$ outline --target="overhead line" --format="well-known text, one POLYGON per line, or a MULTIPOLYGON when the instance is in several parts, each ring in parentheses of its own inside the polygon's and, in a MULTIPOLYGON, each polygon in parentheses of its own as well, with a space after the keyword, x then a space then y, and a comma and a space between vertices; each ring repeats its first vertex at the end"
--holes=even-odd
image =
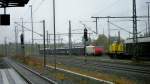
POLYGON ((112 23, 112 22, 108 22, 114 26, 118 27, 118 28, 127 32, 131 34, 133 34, 133 33, 119 26, 112 23))
MULTIPOLYGON (((62 33, 60 34, 55 34, 58 35, 68 35, 68 33, 62 33)), ((73 34, 84 34, 82 33, 70 33, 73 34)), ((55 35, 53 34, 47 34, 50 35, 55 35)), ((91 34, 93 33, 89 33, 87 34, 91 34)))
MULTIPOLYGON (((32 32, 41 36, 43 36, 43 35, 37 32, 34 31, 32 32)), ((32 30, 24 26, 23 27, 29 31, 33 31, 32 30)), ((23 26, 19 24, 15 22, 15 24, 20 25, 18 26, 23 26)))
MULTIPOLYGON (((115 19, 120 18, 134 18, 131 16, 119 16, 121 17, 110 16, 100 17, 96 16, 98 17, 93 16, 90 18, 105 18, 103 19, 108 18, 117 18, 115 19)), ((147 16, 137 16, 137 18, 147 18, 147 16)))
POLYGON ((41 7, 45 0, 41 0, 39 4, 37 6, 33 12, 33 15, 38 9, 39 11, 40 6, 41 7))
POLYGON ((101 13, 108 9, 109 8, 115 5, 116 5, 116 3, 120 0, 117 0, 108 6, 104 8, 98 12, 97 13, 101 12, 101 13))

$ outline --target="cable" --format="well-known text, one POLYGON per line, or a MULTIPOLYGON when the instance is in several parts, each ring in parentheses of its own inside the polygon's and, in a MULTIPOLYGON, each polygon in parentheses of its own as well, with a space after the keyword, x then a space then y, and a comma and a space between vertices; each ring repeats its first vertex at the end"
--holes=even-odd
POLYGON ((133 34, 133 33, 117 25, 111 22, 109 22, 110 24, 116 27, 129 33, 129 34, 133 34))
MULTIPOLYGON (((25 13, 26 15, 29 10, 29 6, 27 9, 26 7, 26 10, 23 14, 22 16, 25 16, 25 13)), ((36 4, 37 0, 34 0, 32 1, 33 4, 32 5, 36 4), (34 4, 33 2, 34 1, 34 4)), ((43 0, 40 2, 41 3, 43 0)), ((39 3, 38 6, 40 5, 39 3)), ((46 0, 44 0, 44 1, 45 1, 46 0)), ((37 8, 38 8, 38 7, 37 6, 37 8)))
MULTIPOLYGON (((41 0, 39 4, 37 6, 33 12, 33 14, 39 9, 45 0, 41 0)), ((29 6, 23 14, 24 17, 25 15, 29 10, 29 6)), ((34 5, 36 3, 34 2, 32 5, 34 5)), ((36 1, 38 0, 34 0, 36 1)))
POLYGON ((89 27, 81 21, 80 20, 80 24, 81 24, 86 28, 92 32, 96 34, 96 32, 94 31, 89 27))
MULTIPOLYGON (((34 31, 32 32, 41 36, 43 36, 43 35, 37 32, 34 31)), ((27 28, 28 27, 23 26, 25 29, 29 31, 33 31, 32 30, 27 28)), ((16 22, 14 23, 20 26, 21 26, 23 25, 21 25, 16 22)))
POLYGON ((22 15, 22 17, 26 15, 25 14, 27 15, 28 10, 29 12, 29 6, 28 9, 27 7, 22 15))
POLYGON ((39 4, 37 6, 33 12, 33 15, 38 9, 39 11, 40 6, 41 7, 45 0, 41 0, 39 4))
POLYGON ((118 2, 122 0, 117 0, 113 3, 112 3, 108 6, 104 8, 98 12, 97 13, 101 12, 101 13, 105 11, 109 8, 115 5, 116 5, 117 1, 118 2))
POLYGON ((31 5, 35 5, 37 1, 38 0, 33 0, 30 2, 34 4, 31 5))

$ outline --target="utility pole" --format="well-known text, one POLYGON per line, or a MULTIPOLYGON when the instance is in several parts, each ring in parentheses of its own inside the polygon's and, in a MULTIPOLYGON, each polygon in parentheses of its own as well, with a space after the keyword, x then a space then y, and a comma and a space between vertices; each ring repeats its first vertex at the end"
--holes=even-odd
POLYGON ((98 18, 96 18, 96 34, 98 34, 98 18))
POLYGON ((16 54, 17 56, 18 44, 18 35, 17 30, 17 26, 15 26, 15 42, 16 50, 16 54))
POLYGON ((46 55, 45 50, 46 52, 45 47, 46 49, 45 38, 45 20, 43 20, 43 39, 44 51, 44 67, 46 67, 46 55))
POLYGON ((49 48, 51 48, 51 42, 50 44, 51 40, 50 42, 51 38, 51 36, 52 35, 48 34, 48 38, 49 38, 48 42, 49 44, 49 48))
POLYGON ((107 22, 108 30, 108 49, 109 51, 110 41, 111 37, 110 36, 110 18, 109 17, 111 16, 108 16, 108 22, 107 20, 108 24, 107 22))
POLYGON ((61 35, 58 35, 58 38, 57 43, 58 43, 57 47, 59 48, 60 47, 60 43, 61 39, 60 40, 61 35))
POLYGON ((4 14, 6 14, 6 7, 4 7, 4 14))
POLYGON ((94 22, 96 23, 96 34, 98 34, 98 19, 100 18, 96 17, 92 17, 96 19, 95 20, 94 22))
POLYGON ((150 36, 150 13, 149 15, 150 9, 150 5, 149 7, 150 2, 146 2, 148 7, 148 36, 150 36))
POLYGON ((6 36, 4 40, 5 46, 5 55, 7 58, 7 38, 6 36))
POLYGON ((21 18, 22 22, 22 32, 21 37, 23 42, 21 42, 21 45, 23 57, 23 61, 25 62, 25 52, 24 39, 25 35, 24 34, 24 27, 23 18, 21 18))
POLYGON ((134 57, 133 57, 136 61, 137 57, 137 52, 138 46, 137 45, 138 41, 137 32, 137 18, 147 18, 147 16, 137 16, 136 13, 136 0, 133 0, 133 16, 131 17, 132 16, 120 17, 90 17, 93 18, 109 18, 107 19, 111 18, 115 19, 120 18, 127 18, 131 19, 132 17, 133 21, 133 40, 134 52, 133 53, 134 57))
POLYGON ((61 47, 63 47, 62 40, 63 42, 63 38, 61 38, 61 47))
POLYGON ((55 0, 53 0, 53 21, 54 33, 54 51, 53 55, 54 53, 54 59, 55 69, 56 71, 56 57, 57 59, 56 54, 56 30, 55 26, 56 28, 55 19, 55 0))
POLYGON ((49 34, 47 29, 47 48, 49 48, 49 34))
POLYGON ((136 8, 136 0, 133 0, 133 42, 134 50, 133 54, 134 56, 133 57, 136 61, 137 59, 137 51, 138 47, 137 43, 138 43, 137 30, 137 21, 136 8))
POLYGON ((22 22, 22 26, 21 24, 22 28, 22 34, 24 34, 24 25, 23 18, 21 18, 22 22))
POLYGON ((34 44, 33 33, 34 30, 33 29, 34 26, 33 23, 33 14, 32 5, 30 5, 31 11, 31 21, 32 33, 32 55, 34 51, 34 46, 33 48, 34 44))
POLYGON ((118 42, 120 43, 121 42, 120 31, 118 31, 118 42))
POLYGON ((146 38, 148 35, 148 26, 147 22, 145 22, 146 28, 146 38))
POLYGON ((71 38, 71 21, 69 19, 69 55, 71 56, 72 43, 71 38))

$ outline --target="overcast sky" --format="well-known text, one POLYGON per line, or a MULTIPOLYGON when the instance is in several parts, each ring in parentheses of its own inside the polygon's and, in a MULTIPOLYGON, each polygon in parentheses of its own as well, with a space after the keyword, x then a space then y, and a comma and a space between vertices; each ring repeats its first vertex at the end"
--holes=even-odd
MULTIPOLYGON (((93 31, 95 31, 95 27, 94 19, 90 18, 92 16, 132 16, 132 0, 55 0, 56 2, 56 32, 59 33, 67 33, 68 31, 68 21, 71 20, 72 24, 72 30, 78 29, 82 29, 81 30, 75 31, 72 32, 78 32, 82 33, 83 26, 80 22, 84 23, 93 31)), ((33 12, 34 22, 39 22, 43 20, 46 20, 46 30, 50 31, 49 32, 49 33, 53 33, 53 16, 52 7, 52 0, 30 0, 30 2, 24 7, 18 8, 9 8, 7 9, 7 13, 11 15, 11 26, 5 27, 0 26, 0 39, 1 37, 0 43, 2 43, 5 36, 6 37, 8 38, 8 41, 10 41, 14 42, 14 23, 12 22, 18 22, 22 21, 19 19, 23 17, 25 22, 30 22, 30 9, 29 5, 33 5, 33 12)), ((145 2, 150 1, 150 0, 137 0, 137 15, 147 15, 147 7, 145 2)), ((99 19, 98 28, 99 35, 100 34, 102 34, 104 29, 105 36, 106 34, 107 36, 107 23, 106 19, 99 19)), ((130 22, 120 22, 114 21, 112 18, 112 22, 132 32, 132 23, 130 22)), ((34 31, 39 32, 37 33, 42 33, 42 24, 40 23, 35 23, 34 26, 34 31)), ((26 30, 25 35, 26 42, 31 42, 31 32, 27 31, 26 30)), ((138 29, 139 31, 145 28, 145 23, 143 22, 138 22, 138 29)), ((73 41, 81 40, 81 36, 83 35, 73 35, 73 41)), ((121 35, 123 38, 127 38, 129 35, 127 32, 123 31, 121 31, 121 35)), ((31 24, 28 23, 24 23, 24 24, 27 28, 31 29, 31 24)), ((64 42, 67 42, 67 36, 62 36, 60 37, 64 39, 64 42)), ((113 36, 117 35, 117 31, 112 31, 111 34, 113 36)), ((35 34, 34 33, 34 37, 35 39, 40 38, 42 38, 35 34)), ((3 9, 0 9, 0 13, 2 14, 3 13, 3 9)), ((16 27, 20 30, 22 28, 19 26, 16 27)), ((115 29, 115 27, 111 26, 112 29, 115 29)), ((119 20, 125 20, 123 19, 116 19, 119 20)), ((89 32, 91 32, 90 29, 89 32)))

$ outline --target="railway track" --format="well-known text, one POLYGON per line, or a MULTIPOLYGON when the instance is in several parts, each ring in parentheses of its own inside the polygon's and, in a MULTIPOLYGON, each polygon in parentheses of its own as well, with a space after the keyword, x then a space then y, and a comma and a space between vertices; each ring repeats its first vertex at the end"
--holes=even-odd
POLYGON ((11 67, 1 58, 0 61, 0 84, 31 84, 30 81, 29 81, 24 78, 23 79, 23 75, 22 77, 19 73, 15 72, 17 71, 15 70, 11 67))
POLYGON ((98 67, 102 67, 108 69, 112 70, 111 69, 115 70, 119 70, 129 72, 138 73, 150 76, 150 68, 149 70, 147 69, 143 69, 145 68, 141 69, 143 68, 137 68, 136 66, 134 67, 133 65, 132 69, 130 65, 130 68, 126 66, 127 67, 122 66, 121 64, 119 65, 120 64, 115 65, 111 65, 107 63, 108 64, 102 64, 94 63, 91 65, 98 67))
POLYGON ((96 70, 101 70, 102 68, 105 69, 110 70, 117 71, 117 70, 121 72, 130 72, 132 75, 132 73, 137 74, 142 74, 143 76, 143 74, 147 76, 150 76, 150 67, 145 67, 134 65, 129 65, 121 64, 117 63, 119 64, 113 63, 104 63, 100 61, 89 61, 89 60, 86 62, 84 62, 84 60, 75 59, 69 58, 71 59, 66 59, 60 56, 60 58, 59 56, 57 62, 60 63, 68 65, 73 65, 71 66, 75 65, 80 67, 81 66, 85 68, 87 67, 91 67, 89 66, 95 67, 96 70))
POLYGON ((10 64, 11 68, 12 66, 13 68, 25 81, 29 84, 58 84, 56 82, 45 77, 39 74, 39 73, 32 70, 25 66, 25 65, 17 63, 7 58, 5 58, 5 60, 9 66, 10 64))

